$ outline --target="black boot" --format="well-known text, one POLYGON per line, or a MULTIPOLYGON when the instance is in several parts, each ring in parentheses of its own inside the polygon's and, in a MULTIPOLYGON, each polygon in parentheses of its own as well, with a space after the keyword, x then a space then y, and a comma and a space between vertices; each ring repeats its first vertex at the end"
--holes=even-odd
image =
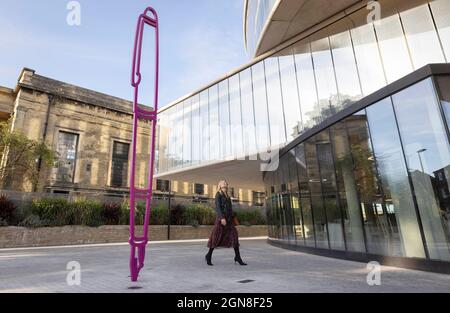
POLYGON ((210 248, 208 253, 205 255, 205 259, 207 263, 207 265, 212 266, 214 265, 211 263, 213 250, 215 249, 211 248, 210 248))
POLYGON ((235 256, 234 260, 236 265, 236 262, 240 264, 242 266, 246 266, 247 264, 242 261, 240 254, 239 247, 236 247, 234 248, 235 252, 235 256))

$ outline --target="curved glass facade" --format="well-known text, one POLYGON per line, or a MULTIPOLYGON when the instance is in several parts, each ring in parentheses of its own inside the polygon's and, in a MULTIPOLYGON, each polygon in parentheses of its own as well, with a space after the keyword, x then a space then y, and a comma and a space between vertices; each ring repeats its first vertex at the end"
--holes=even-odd
MULTIPOLYGON (((257 152, 282 147, 300 135, 364 97, 426 64, 433 63, 446 63, 450 58, 450 0, 425 1, 381 0, 381 20, 368 22, 368 10, 365 6, 315 33, 263 60, 259 60, 245 69, 194 95, 160 111, 160 130, 157 169, 159 174, 229 159, 239 159, 257 152)), ((251 14, 267 14, 276 1, 249 1, 249 24, 252 19, 251 14)))
POLYGON ((278 0, 248 0, 247 6, 247 15, 245 18, 246 28, 245 26, 246 47, 249 54, 253 55, 256 50, 260 38, 263 30, 265 26, 268 21, 268 18, 278 0))
POLYGON ((449 239, 450 235, 450 146, 447 107, 449 103, 450 76, 439 76, 435 79, 428 78, 377 102, 343 119, 306 139, 282 154, 279 168, 273 172, 266 172, 264 179, 268 201, 267 206, 270 228, 270 237, 292 245, 367 253, 378 255, 450 261, 449 239))

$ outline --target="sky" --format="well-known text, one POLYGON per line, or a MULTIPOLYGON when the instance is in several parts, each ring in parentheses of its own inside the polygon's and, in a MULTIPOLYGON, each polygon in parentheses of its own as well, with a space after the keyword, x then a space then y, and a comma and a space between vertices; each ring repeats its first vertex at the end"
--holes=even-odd
MULTIPOLYGON (((160 23, 160 76, 159 103, 161 107, 207 84, 250 60, 245 51, 243 40, 243 0, 79 0, 80 8, 80 25, 70 26, 67 22, 67 16, 75 11, 67 8, 69 0, 0 0, 0 86, 14 88, 22 67, 32 68, 38 74, 129 100, 132 100, 133 90, 130 84, 132 51, 137 18, 147 6, 153 6, 158 12, 160 23)), ((153 60, 152 45, 154 41, 153 32, 146 30, 142 74, 147 77, 147 72, 152 72, 153 60)), ((144 80, 141 87, 145 92, 139 102, 147 104, 153 91, 150 79, 144 80)))

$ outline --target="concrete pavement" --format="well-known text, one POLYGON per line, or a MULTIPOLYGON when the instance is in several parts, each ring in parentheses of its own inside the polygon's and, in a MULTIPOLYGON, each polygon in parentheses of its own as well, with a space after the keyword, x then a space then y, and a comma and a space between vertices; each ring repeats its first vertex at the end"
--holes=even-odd
POLYGON ((129 247, 125 245, 86 246, 76 247, 0 250, 0 292, 165 292, 172 293, 195 292, 216 292, 220 293, 235 292, 352 292, 450 292, 450 275, 431 273, 382 266, 381 279, 381 286, 369 286, 366 281, 367 273, 366 264, 311 255, 293 251, 289 251, 268 245, 265 240, 241 240, 241 254, 249 266, 243 267, 233 264, 234 253, 232 249, 215 250, 213 257, 214 267, 205 266, 204 255, 207 250, 203 241, 198 242, 157 243, 149 245, 147 261, 138 283, 131 283, 128 277, 128 261, 129 247), (69 286, 66 279, 69 273, 66 267, 70 261, 77 261, 81 267, 81 285, 69 286))

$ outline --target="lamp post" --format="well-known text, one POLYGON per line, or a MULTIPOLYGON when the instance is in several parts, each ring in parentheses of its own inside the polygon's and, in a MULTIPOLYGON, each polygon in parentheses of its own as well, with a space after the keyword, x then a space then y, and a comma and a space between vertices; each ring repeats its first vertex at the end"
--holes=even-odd
POLYGON ((419 159, 420 164, 422 172, 425 173, 424 170, 423 164, 421 156, 421 153, 423 153, 427 151, 427 149, 423 149, 425 148, 418 150, 417 152, 419 159))

